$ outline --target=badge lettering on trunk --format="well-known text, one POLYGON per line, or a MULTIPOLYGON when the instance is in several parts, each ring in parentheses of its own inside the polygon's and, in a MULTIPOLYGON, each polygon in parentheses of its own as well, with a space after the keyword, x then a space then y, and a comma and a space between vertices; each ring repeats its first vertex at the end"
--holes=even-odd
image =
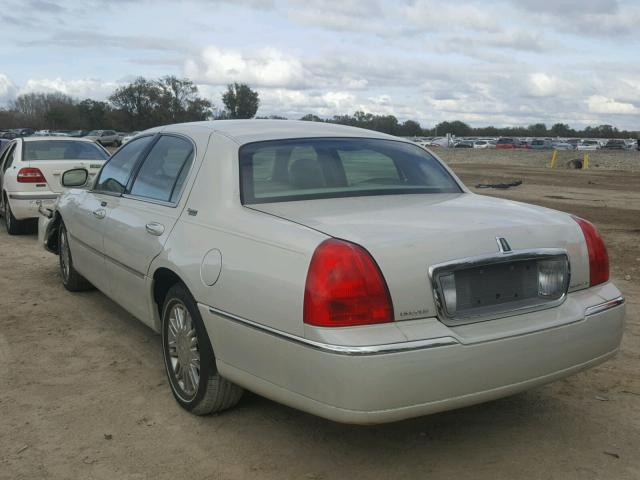
POLYGON ((508 253, 512 252, 512 250, 509 244, 505 238, 501 237, 496 237, 497 242, 499 247, 499 251, 502 253, 508 253))

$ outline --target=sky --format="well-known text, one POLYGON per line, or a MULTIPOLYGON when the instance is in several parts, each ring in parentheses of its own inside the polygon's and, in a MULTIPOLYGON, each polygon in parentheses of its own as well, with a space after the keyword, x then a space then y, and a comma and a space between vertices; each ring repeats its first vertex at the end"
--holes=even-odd
POLYGON ((155 78, 165 75, 185 76, 197 83, 201 94, 222 108, 220 97, 228 82, 244 82, 260 92, 261 103, 258 116, 279 115, 294 119, 310 113, 325 117, 361 110, 376 114, 393 114, 401 120, 414 119, 427 128, 443 120, 462 120, 474 126, 511 126, 563 122, 576 128, 607 123, 622 129, 640 130, 640 0, 468 0, 454 1, 420 0, 184 0, 1 0, 0 13, 0 105, 7 106, 19 93, 60 91, 77 98, 106 99, 114 89, 140 76, 155 78))

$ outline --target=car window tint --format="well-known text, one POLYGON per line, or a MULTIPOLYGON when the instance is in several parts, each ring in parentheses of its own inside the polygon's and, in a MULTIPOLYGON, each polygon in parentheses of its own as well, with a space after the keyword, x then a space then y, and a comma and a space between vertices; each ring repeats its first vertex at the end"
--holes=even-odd
POLYGON ((364 149, 353 151, 338 151, 345 173, 348 185, 356 185, 366 183, 389 184, 402 184, 403 180, 400 175, 396 167, 392 158, 375 151, 364 149))
POLYGON ((256 203, 373 195, 392 195, 410 193, 452 193, 461 191, 455 181, 443 166, 426 151, 414 145, 390 140, 364 139, 357 138, 349 139, 316 138, 269 141, 248 144, 240 148, 240 170, 242 199, 244 203, 256 203))
POLYGON ((92 142, 69 140, 41 140, 39 141, 24 142, 23 149, 23 160, 28 161, 65 160, 108 160, 108 154, 101 148, 92 142))
POLYGON ((114 154, 101 171, 99 178, 95 186, 95 190, 122 194, 124 192, 129 178, 135 165, 139 158, 153 138, 153 136, 145 136, 128 143, 114 154))
POLYGON ((178 198, 193 158, 194 151, 191 142, 175 136, 162 136, 153 147, 139 170, 131 190, 131 194, 156 200, 169 202, 174 201, 178 198))

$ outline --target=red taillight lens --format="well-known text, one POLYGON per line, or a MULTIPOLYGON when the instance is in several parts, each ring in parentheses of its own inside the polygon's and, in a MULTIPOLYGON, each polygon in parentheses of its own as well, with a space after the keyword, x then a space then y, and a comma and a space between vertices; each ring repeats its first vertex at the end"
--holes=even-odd
POLYGON ((384 323, 393 321, 393 309, 387 285, 376 263, 367 251, 358 245, 338 239, 329 239, 320 244, 313 254, 307 276, 304 300, 304 323, 325 327, 337 327, 384 323))
POLYGON ((609 262, 607 250, 601 237, 595 226, 586 220, 573 216, 574 220, 578 223, 583 233, 587 246, 589 258, 590 282, 590 286, 598 285, 607 282, 609 278, 609 262))
POLYGON ((22 183, 46 183, 46 180, 40 169, 36 168, 22 168, 18 171, 17 178, 17 182, 22 183))

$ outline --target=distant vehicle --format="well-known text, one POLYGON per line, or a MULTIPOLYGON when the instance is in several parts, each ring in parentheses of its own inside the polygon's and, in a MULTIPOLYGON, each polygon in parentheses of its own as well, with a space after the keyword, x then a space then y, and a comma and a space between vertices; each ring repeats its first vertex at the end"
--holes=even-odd
POLYGON ((580 151, 591 151, 598 150, 601 148, 600 143, 596 140, 582 140, 577 146, 577 150, 580 151))
POLYGON ((640 140, 639 138, 636 142, 636 147, 639 152, 640 150, 640 140))
POLYGON ((34 136, 50 136, 51 134, 50 130, 38 130, 33 133, 34 136))
POLYGON ((562 140, 560 140, 552 142, 552 149, 566 151, 574 150, 574 146, 572 144, 562 140))
MULTIPOLYGON (((140 132, 137 131, 126 134, 122 139, 122 144, 124 144, 131 140, 134 137, 140 133, 140 132)), ((418 140, 414 141, 419 144, 424 146, 425 145, 424 141, 418 140)))
POLYGON ((532 148, 531 147, 528 141, 524 140, 522 140, 521 139, 520 144, 517 148, 528 149, 532 148))
POLYGON ((95 175, 109 157, 108 151, 89 140, 54 137, 27 137, 13 139, 0 155, 0 203, 8 233, 12 235, 22 233, 28 225, 27 220, 38 217, 40 203, 44 206, 53 204, 58 196, 64 189, 61 184, 61 175, 63 171, 81 166, 88 171, 90 177, 95 175))
POLYGON ((72 130, 67 133, 68 136, 77 138, 78 137, 83 137, 87 136, 90 132, 89 130, 72 130))
POLYGON ((478 149, 496 148, 495 147, 495 142, 493 145, 487 140, 476 140, 473 142, 473 148, 478 149))
POLYGON ((111 146, 116 147, 120 146, 122 142, 122 138, 118 135, 116 131, 112 130, 94 130, 84 137, 85 138, 96 141, 97 142, 104 146, 111 146))
POLYGON ((551 141, 543 139, 536 139, 531 141, 530 148, 533 149, 537 150, 544 149, 551 149, 553 148, 552 143, 551 141))
POLYGON ((5 139, 11 140, 17 137, 18 135, 13 131, 5 131, 1 133, 0 134, 0 138, 5 139))
POLYGON ((454 144, 454 148, 474 148, 473 142, 464 140, 465 141, 460 141, 454 144))
POLYGON ((501 149, 512 149, 519 148, 521 142, 517 139, 508 137, 501 137, 496 143, 496 148, 501 149))
POLYGON ((604 147, 605 149, 616 150, 626 150, 627 146, 624 140, 612 139, 613 140, 608 140, 604 147))
POLYGON ((13 129, 13 131, 16 135, 20 137, 29 136, 34 134, 34 129, 30 128, 19 128, 17 129, 13 129))
POLYGON ((571 139, 567 140, 567 143, 572 144, 575 150, 577 147, 581 142, 581 140, 579 139, 571 139))

